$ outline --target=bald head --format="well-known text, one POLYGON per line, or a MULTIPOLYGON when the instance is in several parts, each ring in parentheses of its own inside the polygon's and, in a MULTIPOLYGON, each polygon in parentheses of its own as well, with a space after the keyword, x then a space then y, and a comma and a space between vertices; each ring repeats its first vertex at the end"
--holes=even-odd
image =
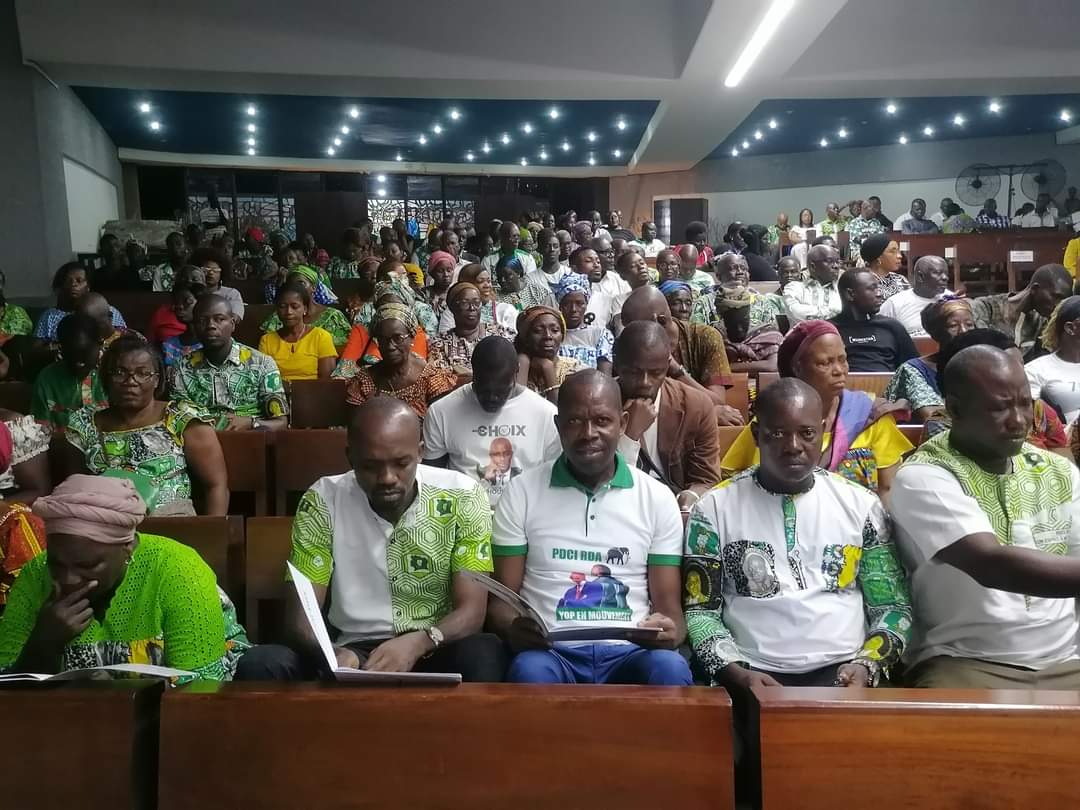
POLYGON ((99 338, 104 339, 114 332, 110 307, 105 297, 99 293, 90 291, 84 294, 77 302, 76 310, 94 320, 98 325, 99 338))
POLYGON ((760 425, 771 425, 781 412, 792 410, 803 412, 807 420, 820 423, 822 407, 820 396, 813 387, 796 377, 783 377, 761 389, 754 401, 754 413, 760 425))
POLYGON ((621 411, 621 396, 618 386, 613 378, 595 369, 587 369, 566 377, 559 390, 558 405, 560 414, 579 406, 586 400, 595 400, 604 402, 621 411))
POLYGON ((934 298, 944 293, 948 283, 949 269, 945 260, 937 256, 923 256, 914 264, 912 278, 913 288, 916 294, 924 298, 934 298))
POLYGON ((823 284, 831 283, 839 277, 841 268, 841 260, 838 250, 833 246, 822 244, 810 248, 807 255, 808 269, 811 276, 823 284))
POLYGON ((963 392, 963 397, 968 398, 976 395, 975 389, 980 387, 980 383, 991 377, 1007 376, 1019 370, 1020 376, 1024 376, 1023 366, 1021 362, 1004 351, 996 347, 988 345, 975 345, 961 350, 950 359, 945 370, 944 383, 948 392, 963 392))
POLYGON ((347 455, 358 485, 365 494, 373 511, 388 522, 395 524, 415 498, 416 471, 422 456, 422 437, 419 417, 406 403, 394 397, 380 394, 364 402, 351 413, 349 418, 347 455))
POLYGON ((634 291, 626 300, 621 311, 623 325, 628 325, 636 321, 656 321, 661 318, 670 319, 671 315, 667 300, 656 287, 646 286, 634 291))
POLYGON ((948 361, 944 374, 946 406, 952 418, 951 444, 989 472, 1004 473, 1008 468, 1008 460, 1020 452, 1033 424, 1033 405, 1027 378, 1020 357, 989 345, 975 345, 961 350, 948 361))
POLYGON ((1036 270, 1027 289, 1032 306, 1043 318, 1049 318, 1053 311, 1059 303, 1071 294, 1073 282, 1072 276, 1062 264, 1046 264, 1036 270))
POLYGON ((415 449, 420 444, 421 434, 419 418, 409 405, 396 397, 380 395, 373 397, 354 409, 350 417, 348 427, 348 443, 350 447, 365 445, 373 441, 402 440, 415 449))

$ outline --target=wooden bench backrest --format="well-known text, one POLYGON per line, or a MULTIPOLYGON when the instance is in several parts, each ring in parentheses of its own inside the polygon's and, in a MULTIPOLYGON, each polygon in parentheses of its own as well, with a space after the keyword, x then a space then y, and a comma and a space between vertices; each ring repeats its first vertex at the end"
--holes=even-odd
POLYGON ((202 684, 169 691, 162 700, 159 783, 159 810, 192 810, 213 807, 256 807, 271 810, 305 807, 509 808, 535 810, 585 805, 623 810, 733 807, 730 700, 722 689, 601 686, 550 687, 509 684, 471 684, 442 688, 337 688, 333 685, 299 684, 288 688, 242 683, 202 684), (590 744, 568 744, 568 739, 586 728, 590 744), (303 757, 284 735, 304 744, 303 757), (342 778, 362 767, 362 779, 342 778))
POLYGON ((230 492, 252 493, 255 501, 255 514, 260 516, 268 514, 269 492, 269 466, 268 439, 273 434, 263 431, 220 431, 217 435, 224 454, 230 492))
POLYGON ((149 328, 151 319, 156 310, 163 305, 171 303, 171 292, 154 292, 146 290, 140 291, 109 291, 104 293, 109 303, 119 311, 128 327, 135 330, 150 339, 149 328))
POLYGON ((32 384, 27 382, 14 381, 0 383, 0 408, 7 409, 22 414, 29 414, 32 394, 32 384))
POLYGON ((250 347, 257 349, 262 335, 260 327, 263 322, 272 315, 275 309, 273 304, 255 303, 257 304, 246 304, 244 318, 237 324, 233 335, 234 339, 250 347))
POLYGON ((290 493, 303 492, 321 477, 343 473, 349 470, 346 454, 347 434, 345 430, 312 429, 280 431, 275 437, 274 458, 275 512, 280 515, 288 514, 288 498, 290 493))
MULTIPOLYGON (((850 373, 847 379, 847 385, 848 389, 866 391, 881 396, 893 376, 891 373, 850 373)), ((763 372, 758 375, 758 391, 779 379, 779 374, 775 372, 763 372)))
POLYGON ((1080 732, 1080 696, 1075 692, 901 689, 753 688, 759 708, 763 810, 818 810, 835 807, 835 786, 842 783, 852 795, 867 795, 886 783, 889 789, 876 794, 873 806, 879 810, 896 808, 1010 810, 1023 807, 1062 808, 1076 806, 1080 747, 1062 744, 1062 740, 1075 740, 1080 732), (859 728, 859 755, 875 765, 864 770, 836 757, 853 725, 859 728))
POLYGON ((345 402, 345 380, 297 380, 290 384, 290 426, 294 428, 320 428, 343 427, 347 425, 347 408, 345 402))
POLYGON ((746 417, 749 411, 749 391, 748 374, 744 372, 732 373, 733 385, 726 389, 726 400, 728 405, 737 409, 746 417))
POLYGON ((194 548, 214 572, 220 585, 239 608, 243 605, 244 562, 244 520, 241 516, 153 517, 147 518, 139 527, 140 532, 162 535, 194 548))
POLYGON ((251 640, 263 643, 281 640, 281 624, 283 617, 283 602, 287 593, 293 586, 285 580, 285 564, 291 549, 291 535, 292 517, 257 517, 248 520, 246 526, 245 584, 246 590, 245 628, 251 640))

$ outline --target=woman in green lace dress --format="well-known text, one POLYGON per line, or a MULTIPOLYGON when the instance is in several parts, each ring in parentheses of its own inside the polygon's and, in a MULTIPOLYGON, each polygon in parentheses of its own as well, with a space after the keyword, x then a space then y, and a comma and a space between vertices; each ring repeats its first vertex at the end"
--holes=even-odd
POLYGON ((213 419, 190 403, 181 401, 166 402, 154 397, 161 389, 163 365, 158 353, 139 335, 127 333, 113 342, 102 358, 100 372, 109 405, 100 411, 85 407, 72 415, 67 431, 67 471, 129 478, 139 489, 154 516, 195 514, 192 498, 192 475, 198 481, 205 498, 204 514, 223 515, 228 512, 229 494, 223 454, 212 424, 213 419))

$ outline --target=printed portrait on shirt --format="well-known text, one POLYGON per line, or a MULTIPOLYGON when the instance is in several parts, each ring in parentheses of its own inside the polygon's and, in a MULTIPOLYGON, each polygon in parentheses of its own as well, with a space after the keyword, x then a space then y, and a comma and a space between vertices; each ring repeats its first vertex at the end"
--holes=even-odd
POLYGON ((521 467, 514 460, 514 448, 510 440, 504 437, 498 437, 491 441, 488 452, 489 456, 487 464, 478 470, 480 479, 489 490, 490 495, 497 497, 515 476, 519 475, 522 471, 521 467))
POLYGON ((734 584, 739 595, 757 598, 769 597, 779 593, 779 585, 775 572, 774 550, 768 543, 749 541, 736 541, 727 545, 723 550, 725 573, 734 584))
POLYGON ((592 566, 588 574, 575 570, 568 575, 572 583, 557 604, 557 619, 562 620, 572 619, 585 621, 604 620, 628 620, 631 612, 626 599, 630 589, 623 581, 613 576, 610 567, 604 564, 597 564, 592 566))

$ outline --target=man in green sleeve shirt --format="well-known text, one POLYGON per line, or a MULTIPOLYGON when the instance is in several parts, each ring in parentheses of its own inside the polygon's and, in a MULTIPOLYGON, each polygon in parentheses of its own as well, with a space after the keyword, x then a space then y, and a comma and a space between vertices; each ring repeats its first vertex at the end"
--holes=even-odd
POLYGON ((108 400, 98 376, 98 366, 102 349, 97 323, 84 313, 73 313, 62 320, 57 330, 62 358, 43 369, 34 383, 31 401, 31 414, 41 423, 60 433, 67 427, 71 414, 85 407, 100 409, 108 406, 108 400))

